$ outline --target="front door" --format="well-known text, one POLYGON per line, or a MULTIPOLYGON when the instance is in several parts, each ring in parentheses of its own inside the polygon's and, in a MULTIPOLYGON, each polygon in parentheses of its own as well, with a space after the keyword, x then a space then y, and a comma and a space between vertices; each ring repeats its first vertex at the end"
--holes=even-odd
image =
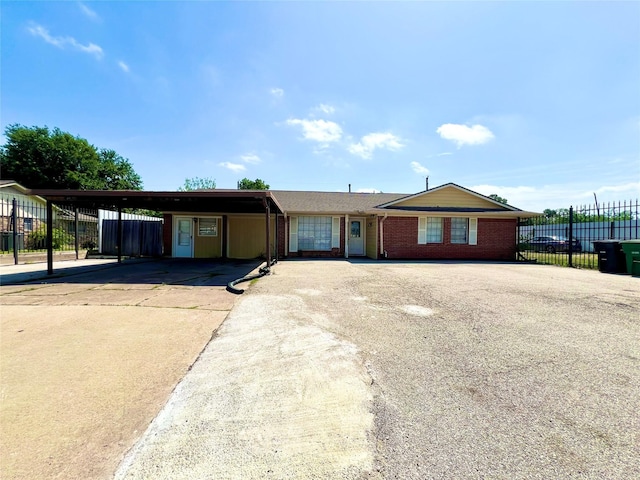
POLYGON ((174 243, 174 257, 184 257, 191 258, 193 250, 193 221, 191 217, 176 217, 176 223, 174 243))
POLYGON ((364 220, 360 219, 351 219, 349 229, 349 256, 353 255, 356 256, 365 254, 364 231, 364 220))

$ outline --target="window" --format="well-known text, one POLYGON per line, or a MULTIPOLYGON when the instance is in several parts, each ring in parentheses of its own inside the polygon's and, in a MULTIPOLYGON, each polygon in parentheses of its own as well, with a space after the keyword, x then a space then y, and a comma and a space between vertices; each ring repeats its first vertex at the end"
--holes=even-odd
POLYGON ((218 218, 200 218, 198 224, 198 236, 218 236, 218 218))
POLYGON ((451 218, 451 244, 461 244, 478 245, 478 218, 451 218))
POLYGON ((298 249, 303 250, 330 251, 332 243, 332 217, 308 216, 300 216, 298 219, 298 249))
POLYGON ((468 232, 469 218, 451 218, 451 244, 464 244, 468 243, 468 232))
POLYGON ((427 228, 426 235, 426 243, 442 243, 443 237, 442 218, 428 217, 426 223, 427 228))
POLYGON ((418 244, 433 243, 443 243, 443 219, 439 217, 427 217, 425 218, 419 218, 418 231, 418 244))
POLYGON ((23 228, 25 232, 29 232, 33 230, 33 219, 31 218, 24 218, 23 221, 23 228))

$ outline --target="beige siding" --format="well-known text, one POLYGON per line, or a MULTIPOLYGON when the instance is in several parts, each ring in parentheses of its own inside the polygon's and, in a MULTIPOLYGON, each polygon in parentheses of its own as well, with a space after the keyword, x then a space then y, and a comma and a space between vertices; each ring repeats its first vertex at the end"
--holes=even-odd
POLYGON ((222 222, 220 218, 217 219, 218 225, 218 236, 200 236, 198 230, 198 226, 196 226, 196 230, 194 236, 194 258, 218 258, 222 257, 222 222))
MULTIPOLYGON (((260 217, 254 216, 228 216, 228 257, 238 259, 250 259, 265 256, 265 231, 266 223, 264 215, 260 217)), ((275 256, 275 214, 271 219, 270 241, 271 247, 271 254, 275 256)))
POLYGON ((394 206, 419 207, 465 207, 488 208, 500 208, 496 204, 477 196, 460 190, 454 187, 448 187, 440 190, 427 192, 423 194, 394 205, 394 206))
POLYGON ((378 234, 378 218, 366 218, 366 256, 373 259, 377 259, 377 250, 378 246, 377 242, 378 234))

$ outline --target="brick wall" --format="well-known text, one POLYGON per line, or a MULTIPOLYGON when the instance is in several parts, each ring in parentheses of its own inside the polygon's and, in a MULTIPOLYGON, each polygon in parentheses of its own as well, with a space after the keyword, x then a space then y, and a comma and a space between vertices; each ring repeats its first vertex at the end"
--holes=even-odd
POLYGON ((451 224, 451 218, 445 218, 443 224, 443 242, 439 244, 418 244, 418 217, 388 217, 384 222, 384 247, 389 259, 462 259, 493 260, 514 260, 516 252, 516 219, 478 219, 478 245, 471 245, 451 244, 450 240, 451 224))
POLYGON ((172 256, 172 241, 173 237, 172 232, 172 214, 163 214, 164 221, 163 226, 163 246, 164 250, 163 252, 163 256, 172 256))

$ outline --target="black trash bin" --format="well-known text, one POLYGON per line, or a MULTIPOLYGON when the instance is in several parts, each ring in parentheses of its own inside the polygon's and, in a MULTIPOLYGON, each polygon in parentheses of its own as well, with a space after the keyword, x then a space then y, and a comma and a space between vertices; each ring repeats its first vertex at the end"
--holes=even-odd
POLYGON ((595 251, 598 255, 598 267, 600 272, 607 273, 626 273, 626 258, 619 240, 603 240, 593 242, 595 251))

